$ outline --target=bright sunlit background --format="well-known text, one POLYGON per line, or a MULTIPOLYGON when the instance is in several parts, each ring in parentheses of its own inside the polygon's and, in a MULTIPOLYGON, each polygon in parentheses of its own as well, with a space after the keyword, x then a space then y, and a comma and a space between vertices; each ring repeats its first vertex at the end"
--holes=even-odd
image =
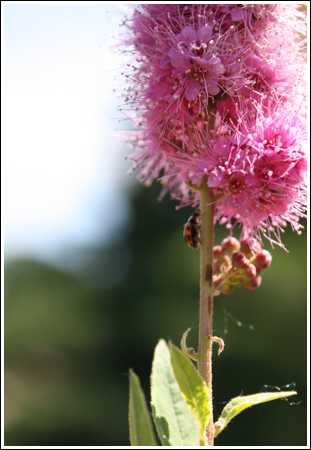
MULTIPOLYGON (((123 158, 130 153, 115 132, 129 126, 118 109, 122 102, 120 95, 126 84, 121 74, 125 60, 111 48, 117 44, 121 24, 130 5, 72 2, 4 4, 4 35, 2 61, 2 183, 5 271, 5 444, 9 446, 128 446, 128 371, 130 367, 139 375, 148 404, 151 362, 154 348, 160 338, 171 339, 177 346, 184 331, 190 326, 189 345, 197 347, 199 282, 199 252, 186 247, 182 235, 183 225, 192 212, 189 208, 175 211, 176 204, 167 197, 161 202, 156 201, 160 191, 158 182, 148 189, 126 174, 131 164, 123 158)), ((298 237, 288 226, 283 240, 290 253, 264 243, 273 256, 272 266, 263 275, 262 287, 251 292, 241 288, 228 297, 215 298, 214 333, 225 340, 225 350, 222 355, 213 357, 213 387, 215 420, 228 400, 243 393, 247 395, 263 390, 297 389, 298 395, 294 402, 278 401, 252 408, 238 416, 216 440, 216 446, 305 446, 307 425, 307 271, 306 258, 307 232, 298 237)), ((215 226, 215 246, 226 236, 226 228, 215 226)))
POLYGON ((114 90, 121 84, 115 80, 121 70, 121 56, 110 49, 119 42, 112 35, 118 33, 124 13, 121 6, 104 4, 19 4, 5 5, 4 10, 3 106, 4 110, 2 144, 4 152, 4 210, 5 254, 6 258, 25 254, 46 259, 57 259, 64 248, 80 243, 93 244, 105 233, 109 240, 111 228, 128 217, 129 207, 122 191, 129 178, 124 176, 127 166, 122 160, 125 153, 114 132, 119 126, 116 118, 121 116, 116 107, 120 103, 114 90))

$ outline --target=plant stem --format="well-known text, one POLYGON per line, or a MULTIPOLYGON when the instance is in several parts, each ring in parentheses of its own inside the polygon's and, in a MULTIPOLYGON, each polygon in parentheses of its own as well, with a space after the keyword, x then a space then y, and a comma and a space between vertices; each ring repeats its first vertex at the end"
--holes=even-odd
POLYGON ((214 446, 214 430, 212 400, 212 326, 213 304, 213 243, 214 221, 214 199, 212 195, 211 189, 207 187, 206 175, 201 181, 200 191, 201 199, 201 262, 200 285, 200 325, 199 329, 198 368, 199 372, 206 384, 209 392, 210 400, 210 407, 211 415, 205 431, 206 439, 205 446, 214 446))

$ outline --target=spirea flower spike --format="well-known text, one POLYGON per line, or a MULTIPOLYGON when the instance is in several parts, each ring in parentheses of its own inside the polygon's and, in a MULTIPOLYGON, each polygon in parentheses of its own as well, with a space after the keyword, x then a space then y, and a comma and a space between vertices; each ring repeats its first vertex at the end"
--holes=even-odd
MULTIPOLYGON (((263 237, 283 247, 281 233, 288 222, 298 234, 301 229, 300 219, 305 217, 307 201, 306 114, 306 62, 304 58, 306 39, 306 15, 298 12, 294 4, 165 4, 134 5, 132 16, 126 21, 127 33, 123 42, 132 59, 124 74, 128 82, 123 113, 135 126, 126 136, 134 151, 129 158, 133 161, 133 170, 138 169, 141 181, 147 185, 158 179, 163 187, 160 197, 168 194, 182 206, 193 206, 193 212, 184 228, 184 239, 188 246, 200 253, 200 307, 197 351, 186 346, 186 339, 189 329, 183 334, 180 352, 160 341, 155 352, 151 381, 151 400, 156 427, 162 444, 176 446, 214 446, 214 439, 237 413, 252 405, 294 394, 297 392, 265 393, 235 398, 227 404, 218 420, 214 423, 213 408, 212 364, 213 343, 219 343, 219 354, 224 348, 224 340, 213 333, 213 299, 215 295, 231 295, 237 287, 253 291, 261 285, 261 274, 271 265, 272 255, 263 248, 263 237), (229 236, 214 247, 214 222, 227 225, 229 236), (167 399, 173 399, 179 390, 189 408, 181 412, 182 406, 167 408, 167 399), (183 419, 181 428, 173 432, 176 421, 176 411, 183 419), (240 228, 240 239, 234 238, 232 229, 240 228), (177 385, 172 392, 167 390, 175 379, 177 385), (190 423, 195 416, 197 423, 190 423), (185 431, 186 441, 181 437, 185 431)), ((135 411, 133 407, 130 416, 131 445, 137 444, 135 411)), ((155 439, 149 439, 138 445, 155 446, 155 439)), ((147 423, 140 428, 145 433, 147 423)), ((129 406, 135 401, 132 394, 129 406)))
POLYGON ((168 193, 184 205, 199 206, 199 194, 190 187, 199 185, 204 175, 217 200, 214 217, 230 229, 236 224, 241 224, 242 237, 255 236, 262 244, 262 235, 282 246, 281 233, 287 221, 296 232, 300 230, 299 218, 305 217, 306 201, 306 122, 301 116, 305 106, 305 84, 303 75, 306 70, 306 63, 301 50, 305 44, 304 37, 297 43, 297 29, 303 35, 306 17, 298 12, 295 5, 268 4, 214 5, 145 4, 135 8, 132 16, 126 23, 128 31, 125 41, 135 61, 126 76, 129 83, 124 112, 134 122, 135 130, 126 136, 135 151, 129 158, 134 162, 133 169, 140 168, 140 180, 148 185, 160 177, 163 188, 162 195, 168 193))

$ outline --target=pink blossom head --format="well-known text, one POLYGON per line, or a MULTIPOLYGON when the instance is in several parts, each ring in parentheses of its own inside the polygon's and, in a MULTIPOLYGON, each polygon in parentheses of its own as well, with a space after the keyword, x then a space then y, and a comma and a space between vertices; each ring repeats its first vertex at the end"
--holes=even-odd
POLYGON ((305 216, 306 200, 305 182, 306 178, 305 123, 298 117, 297 110, 303 111, 304 83, 302 73, 306 69, 302 51, 305 41, 303 37, 297 41, 297 30, 303 35, 304 18, 298 14, 295 5, 173 4, 146 4, 135 7, 134 13, 126 23, 128 32, 125 42, 133 59, 125 73, 129 86, 125 95, 124 113, 131 119, 135 127, 128 139, 134 150, 130 158, 134 163, 133 169, 140 168, 140 179, 148 185, 160 177, 163 188, 162 194, 169 192, 172 198, 195 207, 199 204, 199 194, 190 185, 199 186, 204 175, 216 198, 216 219, 232 228, 238 223, 242 228, 242 236, 265 236, 281 245, 280 232, 288 221, 294 230, 300 231, 299 219, 305 216))
POLYGON ((195 157, 191 157, 189 178, 207 176, 207 184, 212 190, 217 199, 216 206, 216 219, 230 228, 239 223, 242 227, 242 237, 255 236, 260 240, 262 235, 282 246, 280 233, 288 221, 294 230, 300 232, 299 218, 305 217, 306 203, 306 186, 307 168, 305 123, 297 114, 282 108, 278 110, 263 109, 259 108, 253 124, 245 119, 244 126, 228 135, 210 139, 206 143, 203 136, 195 157))

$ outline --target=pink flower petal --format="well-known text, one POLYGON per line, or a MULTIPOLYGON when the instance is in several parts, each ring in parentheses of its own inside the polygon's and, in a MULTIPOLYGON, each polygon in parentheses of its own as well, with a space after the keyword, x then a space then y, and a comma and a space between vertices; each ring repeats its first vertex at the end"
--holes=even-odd
POLYGON ((200 83, 197 82, 197 81, 190 79, 186 81, 185 86, 186 91, 185 95, 186 99, 190 101, 194 100, 198 97, 201 87, 200 83))
POLYGON ((179 72, 186 72, 190 67, 190 63, 189 58, 179 51, 175 49, 170 49, 168 53, 169 58, 170 56, 172 66, 176 68, 179 72))
POLYGON ((207 43, 211 40, 212 36, 212 29, 210 25, 206 23, 205 25, 198 30, 197 35, 198 39, 206 43, 207 43))
POLYGON ((208 187, 218 187, 223 181, 223 177, 222 173, 216 170, 213 170, 208 177, 208 181, 207 183, 208 187))
POLYGON ((189 44, 193 41, 196 40, 197 36, 196 31, 191 28, 187 26, 182 29, 182 30, 176 37, 176 38, 179 42, 183 42, 187 44, 189 44))

